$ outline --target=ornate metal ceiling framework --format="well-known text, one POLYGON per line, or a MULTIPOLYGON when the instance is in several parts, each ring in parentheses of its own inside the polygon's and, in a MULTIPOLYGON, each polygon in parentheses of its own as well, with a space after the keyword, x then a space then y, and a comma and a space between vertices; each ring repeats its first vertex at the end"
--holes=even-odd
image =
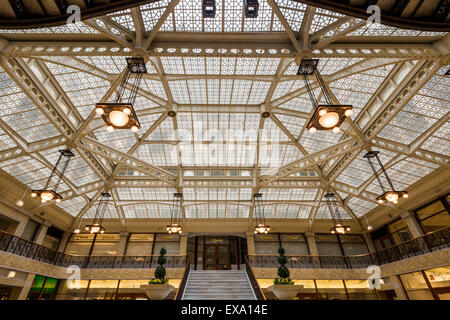
MULTIPOLYGON (((441 131, 448 130, 448 77, 443 76, 442 66, 449 62, 449 34, 411 34, 409 43, 399 43, 399 37, 351 36, 367 27, 363 21, 304 5, 291 7, 287 1, 264 0, 259 14, 268 17, 268 27, 247 31, 241 16, 240 32, 224 30, 225 17, 215 33, 169 29, 188 11, 184 6, 189 0, 172 0, 159 7, 141 6, 119 14, 97 17, 86 21, 77 28, 95 33, 94 38, 81 31, 58 34, 58 41, 50 34, 0 32, 0 66, 4 71, 5 87, 19 93, 22 105, 27 100, 55 132, 38 139, 26 137, 6 111, 0 120, 0 141, 12 141, 5 147, 0 143, 0 167, 24 183, 32 179, 19 174, 17 168, 8 170, 14 161, 35 161, 45 168, 51 167, 52 152, 63 145, 72 149, 81 160, 73 174, 82 174, 79 167, 90 173, 83 179, 63 178, 67 188, 60 193, 65 200, 59 205, 77 219, 90 216, 102 189, 111 189, 116 215, 122 220, 141 217, 142 210, 157 210, 150 218, 168 218, 169 196, 175 192, 183 193, 182 218, 197 218, 226 217, 252 219, 252 195, 261 191, 271 218, 309 219, 310 226, 315 219, 329 218, 321 211, 323 193, 334 192, 340 207, 361 226, 359 219, 376 206, 375 176, 357 164, 363 151, 372 147, 386 154, 386 170, 396 170, 405 163, 422 164, 427 169, 413 181, 405 178, 403 184, 408 186, 436 168, 448 168, 450 157, 446 148, 430 148, 430 143, 448 143, 441 131), (280 129, 283 160, 279 168, 268 170, 260 151, 267 144, 260 135, 253 141, 237 141, 235 145, 253 150, 256 158, 250 163, 245 161, 198 164, 195 154, 198 144, 194 139, 194 119, 204 119, 208 128, 215 128, 280 129), (336 95, 331 98, 337 103, 356 94, 357 115, 345 122, 339 135, 314 138, 304 129, 312 111, 305 107, 306 90, 293 70, 304 55, 324 60, 324 81, 336 95), (107 102, 115 92, 124 74, 125 56, 143 56, 150 71, 137 93, 142 105, 135 111, 144 124, 139 133, 110 136, 104 134, 101 119, 95 117, 94 108, 95 102, 107 102), (426 118, 428 123, 401 143, 386 133, 387 128, 408 133, 400 124, 399 116, 426 116, 421 108, 411 111, 411 103, 423 105, 417 97, 433 99, 447 106, 438 118, 426 118), (68 73, 86 78, 87 85, 80 83, 80 91, 71 91, 68 73), (192 139, 186 141, 177 134, 167 137, 178 129, 192 131, 192 139), (422 92, 431 80, 441 85, 439 90, 422 92), (99 97, 94 103, 78 97, 90 93, 99 97), (354 183, 350 176, 362 169, 362 180, 354 183), (240 87, 249 86, 246 99, 239 99, 240 87), (213 67, 212 61, 220 66, 216 72, 202 71, 213 67), (248 65, 253 65, 253 72, 240 72, 248 65), (236 126, 232 121, 233 117, 241 117, 236 126), (168 117, 169 111, 176 113, 175 117, 168 117), (226 117, 226 122, 219 122, 219 117, 226 117)), ((38 134, 44 124, 34 124, 38 134)), ((11 93, 0 90, 0 98, 11 93)), ((204 146, 213 145, 213 140, 203 142, 204 146)))

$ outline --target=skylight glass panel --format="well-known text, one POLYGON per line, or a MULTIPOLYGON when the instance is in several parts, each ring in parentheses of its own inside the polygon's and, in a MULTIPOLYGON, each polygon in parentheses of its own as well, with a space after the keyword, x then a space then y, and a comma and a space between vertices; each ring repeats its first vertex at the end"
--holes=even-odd
POLYGON ((191 104, 190 97, 186 81, 170 81, 169 83, 169 87, 172 95, 175 102, 182 104, 191 104))
MULTIPOLYGON (((108 219, 118 219, 121 217, 114 206, 114 204, 111 200, 108 204, 104 212, 103 218, 108 219)), ((92 219, 94 218, 98 208, 98 202, 96 202, 83 216, 84 219, 92 219)), ((70 210, 71 208, 72 207, 67 208, 70 210)))
POLYGON ((358 217, 362 217, 376 207, 377 207, 377 204, 372 202, 367 201, 360 198, 352 197, 347 203, 347 204, 354 214, 358 217))
POLYGON ((340 104, 345 104, 352 105, 354 113, 353 117, 356 117, 360 111, 367 103, 378 88, 386 78, 394 66, 394 64, 390 64, 379 68, 367 70, 362 72, 353 74, 349 76, 330 83, 330 88, 338 100, 340 104))
POLYGON ((436 121, 444 116, 448 111, 448 105, 450 93, 450 77, 441 74, 445 68, 442 68, 439 73, 433 76, 430 80, 408 103, 392 120, 379 134, 379 136, 385 138, 396 141, 400 141, 405 144, 409 144, 419 137, 419 136, 433 125, 436 121), (410 123, 414 123, 413 127, 410 123))
MULTIPOLYGON (((362 184, 368 179, 373 176, 373 171, 370 166, 367 160, 362 157, 368 152, 362 151, 342 172, 336 179, 337 181, 348 184, 356 188, 362 184)), ((381 150, 379 155, 381 162, 385 165, 396 155, 389 151, 385 150, 381 150)))
POLYGON ((206 80, 202 79, 198 79, 200 80, 188 80, 187 82, 189 93, 190 98, 191 96, 191 103, 194 104, 207 104, 207 93, 206 80))
POLYGON ((111 14, 106 15, 120 25, 128 29, 128 30, 135 31, 135 28, 131 14, 131 10, 129 9, 125 9, 127 10, 123 10, 115 12, 111 14))
POLYGON ((170 2, 170 0, 161 0, 154 2, 150 3, 140 6, 140 9, 142 16, 144 24, 146 30, 149 31, 153 30, 156 24, 163 14, 166 9, 166 8, 170 2))
MULTIPOLYGON (((161 98, 165 100, 167 100, 167 96, 163 86, 161 82, 159 81, 147 79, 143 79, 141 83, 142 88, 148 92, 161 98)), ((170 81, 169 84, 170 86, 170 81)))
MULTIPOLYGON (((330 213, 330 212, 326 204, 322 204, 317 211, 315 217, 315 219, 332 219, 330 213)), ((338 208, 340 216, 343 220, 348 220, 352 219, 346 211, 342 206, 338 205, 338 208)))
MULTIPOLYGON (((71 215, 75 217, 80 213, 80 212, 87 204, 86 200, 81 196, 65 200, 63 199, 62 203, 56 204, 56 205, 71 215)), ((82 217, 86 218, 86 215, 82 217)))
POLYGON ((312 34, 322 29, 335 22, 340 18, 344 18, 345 16, 341 14, 323 9, 319 8, 317 8, 317 9, 312 22, 310 32, 312 34))
POLYGON ((328 58, 324 59, 321 59, 319 63, 319 71, 321 75, 330 75, 342 70, 363 60, 365 59, 363 58, 328 58))
POLYGON ((51 63, 46 63, 46 65, 52 73, 59 84, 83 118, 86 119, 92 111, 95 104, 102 100, 103 97, 109 89, 111 85, 109 81, 103 79, 71 68, 65 67, 51 63))
POLYGON ((113 74, 120 74, 126 67, 126 61, 124 57, 108 56, 77 56, 75 58, 83 61, 104 71, 113 74))
POLYGON ((339 142, 343 135, 343 132, 336 134, 329 131, 324 131, 316 132, 315 134, 311 134, 307 129, 303 133, 299 143, 306 149, 308 153, 313 153, 324 149, 330 147, 339 142))
MULTIPOLYGON (((425 161, 413 158, 409 158, 395 164, 395 165, 387 169, 387 174, 391 179, 393 183, 396 190, 407 190, 409 186, 418 181, 439 167, 439 165, 425 161)), ((381 189, 375 180, 366 190, 373 192, 377 194, 382 194, 381 189)))
POLYGON ((31 189, 40 189, 43 187, 51 173, 51 170, 45 166, 40 162, 28 156, 18 158, 2 162, 1 165, 1 169, 5 171, 16 179, 25 184, 31 189))
POLYGON ((242 30, 243 18, 243 13, 242 2, 237 0, 224 0, 225 2, 224 19, 223 24, 224 22, 224 32, 238 32, 242 30))
MULTIPOLYGON (((99 180, 99 177, 77 152, 75 152, 75 156, 71 159, 67 168, 64 175, 66 179, 67 179, 76 186, 81 186, 89 183, 95 181, 99 180)), ((41 153, 52 165, 56 163, 60 155, 58 148, 54 148, 41 152, 41 153)))
POLYGON ((291 29, 295 32, 299 32, 307 6, 306 4, 301 3, 288 0, 276 0, 277 5, 288 23, 291 29))
POLYGON ((270 83, 268 82, 254 81, 251 87, 251 91, 247 101, 248 104, 260 104, 264 102, 267 95, 270 87, 270 83))
POLYGON ((251 81, 243 80, 234 80, 233 87, 233 91, 232 95, 231 104, 246 104, 248 100, 252 82, 251 81))
POLYGON ((256 75, 275 75, 279 64, 281 59, 277 58, 259 58, 258 63, 256 70, 256 75))
POLYGON ((175 22, 175 27, 177 31, 185 31, 198 32, 202 31, 202 11, 201 2, 196 0, 180 0, 180 3, 176 6, 174 10, 175 22))
POLYGON ((307 120, 296 117, 289 116, 283 115, 276 115, 276 116, 288 130, 296 139, 298 137, 303 127, 306 123, 307 120))
POLYGON ((10 139, 1 128, 0 130, 0 151, 6 150, 12 148, 16 146, 16 145, 13 140, 10 139))
POLYGON ((378 37, 382 36, 387 37, 442 37, 446 35, 446 32, 433 32, 416 30, 408 29, 403 29, 381 24, 376 25, 367 25, 346 35, 347 36, 363 36, 378 37))
POLYGON ((423 149, 441 154, 448 156, 450 156, 450 141, 448 137, 450 137, 450 125, 448 121, 430 137, 421 147, 423 149))

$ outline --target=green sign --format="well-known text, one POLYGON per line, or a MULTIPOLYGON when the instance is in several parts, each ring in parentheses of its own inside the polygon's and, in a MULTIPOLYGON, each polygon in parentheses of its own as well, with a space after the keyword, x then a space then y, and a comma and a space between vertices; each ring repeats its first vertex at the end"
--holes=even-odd
POLYGON ((35 292, 39 293, 42 289, 42 286, 45 284, 43 292, 45 294, 50 294, 54 293, 55 290, 58 282, 58 279, 43 276, 39 275, 36 275, 34 279, 32 287, 30 289, 31 292, 35 292), (46 277, 48 279, 45 281, 46 277))

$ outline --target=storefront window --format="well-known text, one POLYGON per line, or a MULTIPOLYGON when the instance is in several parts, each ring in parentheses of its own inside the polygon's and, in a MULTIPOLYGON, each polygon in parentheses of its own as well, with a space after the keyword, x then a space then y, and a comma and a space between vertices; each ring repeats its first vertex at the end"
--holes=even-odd
POLYGON ((56 296, 56 300, 84 300, 85 294, 90 280, 67 280, 62 282, 59 288, 58 292, 56 296))
POLYGON ((447 201, 444 197, 420 209, 416 210, 416 214, 424 232, 427 233, 450 227, 450 216, 449 212, 445 208, 444 202, 447 201))
POLYGON ((73 255, 87 256, 88 255, 94 239, 94 235, 92 234, 74 234, 71 238, 68 244, 66 249, 66 253, 73 255))
POLYGON ((309 253, 307 243, 305 238, 303 234, 280 234, 282 246, 285 248, 287 254, 290 255, 308 255, 309 253))
MULTIPOLYGON (((255 235, 254 237, 255 249, 255 253, 256 255, 261 254, 277 254, 278 250, 280 246, 278 235, 279 234, 266 234, 262 235, 255 235)), ((286 250, 286 254, 289 256, 290 252, 286 250)))
POLYGON ((167 254, 172 255, 177 255, 179 254, 180 242, 180 236, 176 234, 156 234, 155 237, 155 244, 154 248, 153 255, 159 255, 159 253, 162 247, 163 247, 167 250, 167 254))
POLYGON ((450 266, 445 266, 447 267, 443 267, 427 270, 425 270, 425 273, 431 286, 435 296, 441 300, 450 300, 450 266))
POLYGON ((321 299, 332 300, 346 300, 348 299, 346 293, 344 285, 343 280, 316 280, 316 283, 318 291, 320 295, 321 299))
POLYGON ((89 286, 88 292, 86 300, 111 300, 115 299, 115 295, 118 285, 118 280, 91 280, 89 286))
POLYGON ((412 273, 400 275, 401 280, 405 289, 410 300, 434 300, 433 296, 421 272, 416 272, 412 273))
POLYGON ((350 300, 377 300, 377 296, 374 290, 375 289, 370 289, 368 286, 368 280, 344 280, 350 300))
POLYGON ((126 256, 150 256, 152 253, 152 251, 154 236, 153 234, 131 234, 128 241, 126 252, 126 256))
POLYGON ((358 255, 365 254, 369 253, 368 249, 363 237, 360 235, 339 235, 340 238, 344 252, 345 255, 358 255))
POLYGON ((119 238, 119 234, 98 234, 92 251, 92 256, 102 256, 117 255, 117 249, 119 238))
POLYGON ((317 234, 315 235, 316 239, 316 244, 318 252, 319 255, 332 256, 342 256, 342 251, 336 235, 324 234, 317 234))

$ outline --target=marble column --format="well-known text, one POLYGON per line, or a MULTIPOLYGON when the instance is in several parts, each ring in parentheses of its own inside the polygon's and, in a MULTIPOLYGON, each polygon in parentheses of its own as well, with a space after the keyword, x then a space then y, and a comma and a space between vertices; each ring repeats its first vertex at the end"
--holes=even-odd
POLYGON ((405 222, 413 238, 418 238, 424 235, 422 230, 416 218, 414 213, 410 211, 407 211, 403 213, 402 212, 401 217, 405 222))
POLYGON ((315 239, 315 233, 313 232, 306 232, 305 235, 310 253, 310 255, 315 256, 319 256, 318 251, 315 239))
POLYGON ((398 300, 409 300, 407 294, 402 285, 400 281, 401 281, 399 276, 398 275, 394 275, 389 277, 396 294, 398 300))
POLYGON ((33 242, 34 242, 38 244, 42 244, 45 236, 49 226, 50 228, 51 224, 48 220, 44 220, 44 221, 40 226, 36 234, 33 242))
POLYGON ((117 255, 121 256, 126 255, 127 245, 129 236, 129 232, 125 232, 123 231, 119 233, 119 240, 117 246, 117 250, 116 255, 117 255))
POLYGON ((26 300, 27 297, 30 289, 33 283, 34 277, 35 279, 35 274, 28 274, 23 287, 17 287, 13 289, 10 298, 12 300, 26 300))

